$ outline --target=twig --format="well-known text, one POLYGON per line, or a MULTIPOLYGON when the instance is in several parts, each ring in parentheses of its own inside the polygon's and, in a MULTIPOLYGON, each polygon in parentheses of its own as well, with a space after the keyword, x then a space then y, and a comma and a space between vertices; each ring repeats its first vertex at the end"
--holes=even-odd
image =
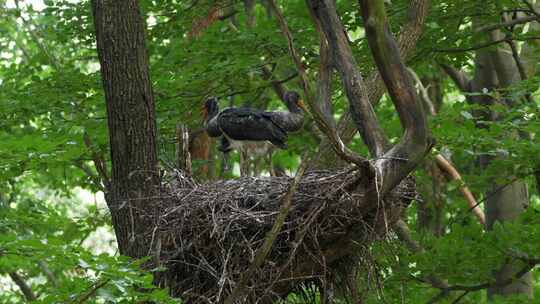
POLYGON ((96 152, 93 146, 93 144, 90 137, 86 131, 83 136, 83 140, 86 146, 90 152, 95 167, 104 185, 106 190, 109 191, 110 189, 110 184, 111 182, 107 172, 106 166, 103 157, 96 152))
POLYGON ((536 20, 540 20, 540 13, 536 11, 536 10, 533 4, 532 4, 527 0, 522 0, 523 3, 528 7, 530 12, 538 19, 536 20))
POLYGON ((77 161, 73 164, 83 171, 93 182, 98 188, 100 190, 105 190, 103 184, 102 180, 92 171, 90 167, 89 167, 82 161, 77 161))
POLYGON ((30 25, 30 21, 23 17, 22 11, 20 7, 19 0, 14 0, 17 10, 19 10, 20 16, 19 16, 23 22, 23 23, 27 29, 28 32, 38 47, 46 56, 49 60, 49 62, 56 70, 60 70, 60 66, 56 57, 52 54, 41 40, 37 35, 31 28, 30 25))
POLYGON ((528 37, 517 38, 507 37, 492 41, 465 48, 459 48, 437 49, 433 49, 434 52, 445 52, 449 53, 460 52, 465 52, 472 51, 492 46, 503 42, 514 41, 519 41, 536 40, 540 39, 540 36, 526 36, 528 37))
POLYGON ((515 280, 519 279, 537 265, 540 264, 540 259, 536 259, 534 258, 530 259, 522 258, 521 260, 525 261, 524 267, 518 271, 513 275, 505 279, 506 280, 484 283, 473 285, 453 285, 446 288, 441 288, 441 292, 430 300, 428 303, 429 304, 435 303, 452 291, 466 291, 458 299, 464 297, 466 293, 497 287, 501 288, 513 283, 515 280))
MULTIPOLYGON (((485 225, 485 216, 482 210, 477 205, 476 200, 470 190, 465 184, 456 168, 440 154, 436 154, 435 160, 439 168, 445 172, 450 179, 458 181, 460 191, 465 198, 469 205, 469 206, 482 225, 485 225)), ((409 68, 409 71, 413 76, 419 87, 423 97, 430 106, 432 115, 438 115, 431 100, 419 78, 413 70, 409 68)), ((458 78, 454 81, 462 82, 466 82, 464 74, 447 66, 446 68, 448 72, 453 74, 453 78, 458 78)), ((461 84, 462 87, 467 85, 461 84)))
POLYGON ((268 80, 270 81, 270 85, 273 89, 277 96, 282 100, 284 100, 284 96, 286 89, 283 83, 287 82, 297 77, 298 73, 296 72, 291 75, 288 77, 282 80, 276 80, 273 76, 273 71, 270 70, 267 66, 263 66, 262 69, 262 77, 264 80, 268 80))
MULTIPOLYGON (((472 210, 488 200, 488 199, 492 197, 513 183, 519 179, 520 178, 513 178, 508 182, 498 187, 493 191, 489 193, 490 194, 485 196, 473 206, 468 209, 467 212, 472 211, 472 210)), ((454 218, 450 220, 448 226, 451 226, 457 218, 458 218, 459 214, 454 217, 454 218)))
POLYGON ((526 80, 527 78, 526 72, 522 62, 519 56, 519 51, 518 53, 517 48, 514 41, 512 40, 507 41, 507 42, 511 49, 513 57, 519 72, 521 79, 522 80, 526 80))
MULTIPOLYGON (((525 68, 521 59, 515 43, 513 40, 508 40, 507 43, 511 49, 512 55, 515 62, 517 68, 519 72, 520 78, 523 81, 527 80, 527 74, 525 70, 525 68)), ((526 98, 528 102, 532 104, 534 102, 530 93, 526 91, 525 95, 525 99, 526 98)), ((507 34, 510 35, 512 34, 507 34)))
MULTIPOLYGON (((412 238, 408 225, 402 220, 398 220, 394 226, 394 230, 399 238, 406 246, 411 252, 416 253, 420 253, 426 251, 423 247, 412 238)), ((433 287, 444 290, 450 287, 444 280, 431 275, 427 277, 427 280, 433 287)))
POLYGON ((266 235, 263 245, 258 249, 254 259, 247 271, 242 274, 240 280, 229 296, 228 296, 224 302, 226 304, 231 304, 242 295, 246 287, 248 281, 256 271, 264 262, 271 249, 274 242, 277 237, 292 206, 292 197, 295 192, 300 181, 304 173, 308 163, 305 159, 305 154, 301 163, 291 184, 290 185, 288 190, 284 197, 282 206, 270 231, 266 235))
POLYGON ((420 92, 421 96, 425 103, 428 107, 431 115, 436 115, 437 113, 433 103, 426 89, 417 74, 413 69, 408 67, 407 70, 412 77, 414 81, 417 85, 420 92))
POLYGON ((83 303, 91 298, 97 291, 99 289, 103 287, 110 282, 110 279, 106 279, 94 284, 92 288, 85 293, 76 298, 70 302, 72 304, 79 303, 79 304, 83 303))
POLYGON ((514 26, 520 24, 522 24, 537 20, 540 20, 539 16, 525 16, 527 17, 523 17, 509 20, 504 22, 493 24, 491 24, 479 27, 474 31, 476 32, 488 32, 496 29, 514 26))
POLYGON ((456 304, 460 302, 466 295, 470 293, 470 291, 464 291, 463 293, 452 302, 452 304, 456 304))

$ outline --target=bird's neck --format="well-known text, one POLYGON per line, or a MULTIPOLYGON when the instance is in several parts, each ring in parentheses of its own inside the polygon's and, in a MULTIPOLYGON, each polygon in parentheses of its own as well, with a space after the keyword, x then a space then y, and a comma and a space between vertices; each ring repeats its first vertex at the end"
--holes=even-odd
POLYGON ((295 105, 290 105, 288 108, 289 112, 296 114, 303 114, 303 112, 301 108, 295 105))
POLYGON ((209 121, 216 117, 218 115, 219 111, 220 110, 217 109, 213 110, 210 112, 209 113, 207 121, 209 121))

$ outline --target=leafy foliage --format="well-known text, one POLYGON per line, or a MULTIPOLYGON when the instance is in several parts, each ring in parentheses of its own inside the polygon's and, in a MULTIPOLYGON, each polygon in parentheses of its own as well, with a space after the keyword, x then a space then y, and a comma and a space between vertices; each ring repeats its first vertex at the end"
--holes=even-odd
MULTIPOLYGON (((147 300, 168 304, 167 291, 153 286, 151 273, 139 271, 142 261, 132 261, 111 253, 98 253, 85 245, 85 239, 101 229, 112 231, 106 212, 74 198, 81 188, 97 193, 103 188, 94 165, 96 154, 107 164, 109 159, 107 125, 89 1, 54 0, 17 2, 0 0, 0 280, 9 283, 0 290, 0 303, 24 302, 18 288, 7 276, 11 271, 22 275, 41 303, 76 302, 92 291, 89 301, 100 303, 130 303, 147 300), (58 282, 52 282, 38 262, 45 263, 58 282)), ((502 186, 517 178, 526 182, 529 188, 530 202, 528 210, 515 221, 496 225, 487 233, 472 217, 455 183, 444 183, 439 192, 443 205, 428 208, 442 210, 443 235, 436 237, 420 228, 412 236, 427 250, 413 254, 393 237, 372 246, 368 251, 378 268, 365 271, 371 276, 359 276, 357 283, 367 303, 425 303, 440 292, 425 282, 428 276, 442 277, 451 285, 475 285, 490 281, 493 270, 509 257, 517 254, 538 257, 540 239, 539 198, 533 174, 540 164, 538 94, 538 74, 510 87, 490 93, 494 99, 522 100, 529 93, 533 101, 510 108, 495 105, 489 109, 502 117, 496 121, 484 121, 484 128, 477 128, 479 106, 468 104, 465 97, 442 72, 438 64, 449 64, 473 75, 475 50, 485 39, 475 29, 476 23, 493 24, 500 22, 501 12, 510 8, 528 9, 522 1, 460 1, 439 0, 432 1, 423 36, 410 63, 422 80, 438 75, 443 97, 441 111, 429 121, 437 141, 436 152, 450 151, 453 163, 462 174, 465 183, 483 204, 486 190, 492 183, 502 186), (479 167, 478 156, 500 156, 486 167, 479 167)), ((286 79, 295 73, 285 40, 262 2, 254 7, 255 26, 246 25, 248 17, 242 1, 232 1, 221 8, 227 17, 212 23, 195 37, 189 37, 197 21, 207 18, 216 1, 142 0, 141 5, 147 24, 146 38, 151 62, 150 70, 156 98, 161 161, 165 165, 174 163, 175 127, 180 120, 194 130, 202 128, 199 109, 205 96, 220 96, 223 104, 275 109, 284 107, 272 90, 271 81, 286 79), (262 71, 267 66, 272 74, 270 80, 262 71)), ((319 61, 318 37, 303 0, 280 1, 311 80, 315 82, 319 61)), ((337 5, 362 73, 366 75, 375 68, 365 39, 356 1, 340 0, 337 5)), ((274 152, 273 162, 290 171, 296 168, 302 151, 317 151, 321 136, 309 118, 303 130, 289 138, 290 150, 274 152)), ((386 97, 375 110, 389 136, 395 141, 403 130, 393 107, 386 97)), ((407 16, 408 1, 397 0, 387 5, 393 31, 397 33, 407 16)), ((339 79, 335 76, 332 82, 334 115, 338 117, 347 111, 348 105, 339 79)), ((418 168, 417 177, 422 199, 428 202, 436 200, 425 189, 433 186, 433 176, 424 168, 418 168)), ((419 227, 420 202, 408 209, 407 220, 411 227, 419 227)), ((520 48, 538 33, 532 29, 513 32, 520 48)), ((462 303, 484 303, 488 300, 483 292, 471 292, 462 299, 462 303)), ((212 165, 210 179, 219 173, 219 155, 215 150, 208 162, 212 165)), ((357 135, 349 147, 366 156, 367 150, 357 135)), ((524 303, 517 298, 496 299, 493 303, 524 303)), ((300 89, 296 78, 283 83, 290 89, 300 89)), ((301 303, 306 300, 299 295, 290 295, 289 303, 301 303)), ((538 297, 538 274, 535 270, 534 289, 538 297)), ((450 303, 460 294, 453 293, 443 301, 450 303)), ((312 291, 316 299, 321 291, 312 291)))

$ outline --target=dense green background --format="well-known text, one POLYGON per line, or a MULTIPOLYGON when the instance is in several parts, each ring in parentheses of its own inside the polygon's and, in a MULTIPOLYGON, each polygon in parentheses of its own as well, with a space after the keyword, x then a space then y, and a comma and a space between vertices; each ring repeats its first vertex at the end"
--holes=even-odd
MULTIPOLYGON (((138 272, 137 265, 116 254, 114 242, 99 241, 111 235, 110 218, 102 199, 95 202, 92 194, 100 190, 90 153, 96 153, 108 159, 108 139, 105 106, 94 39, 89 1, 44 1, 44 5, 0 0, 0 303, 24 302, 24 298, 7 274, 15 272, 22 276, 38 297, 38 303, 78 303, 96 284, 105 283, 87 302, 92 303, 132 303, 149 297, 163 303, 167 301, 166 290, 152 289, 151 274, 138 272), (44 267, 53 272, 56 282, 45 275, 44 267), (83 142, 85 132, 91 140, 90 150, 83 142), (143 294, 141 287, 154 291, 143 294)), ((498 172, 511 172, 528 183, 531 200, 527 211, 516 223, 497 225, 493 232, 485 232, 469 211, 456 183, 445 183, 441 192, 444 204, 444 235, 440 237, 414 230, 414 236, 428 251, 412 255, 390 232, 388 239, 375 244, 370 249, 373 268, 370 280, 358 282, 368 303, 425 303, 440 291, 421 281, 430 274, 448 280, 449 284, 478 284, 487 282, 508 251, 540 256, 540 206, 533 171, 540 163, 538 106, 537 92, 539 80, 537 75, 510 88, 508 94, 519 96, 530 91, 536 102, 511 109, 499 108, 505 117, 483 129, 475 128, 473 108, 437 65, 442 62, 471 72, 473 51, 450 51, 457 48, 470 48, 478 43, 478 35, 471 30, 472 16, 479 17, 486 23, 499 22, 499 12, 509 7, 524 7, 523 1, 432 1, 424 33, 409 64, 421 78, 437 77, 443 89, 443 106, 438 116, 429 118, 437 144, 434 151, 450 150, 453 162, 478 200, 483 201, 488 182, 496 175, 501 185, 510 181, 498 172), (476 163, 478 155, 503 153, 509 157, 494 162, 484 171, 476 163), (529 132, 530 140, 508 139, 509 130, 529 132)), ((229 20, 212 23, 197 39, 187 39, 194 21, 206 16, 214 1, 145 0, 140 2, 147 21, 147 44, 151 63, 150 70, 156 98, 160 160, 164 166, 174 163, 174 130, 177 122, 184 122, 193 130, 201 127, 199 109, 205 96, 214 95, 229 100, 231 104, 261 107, 264 103, 273 109, 284 107, 261 74, 261 65, 273 65, 276 79, 284 79, 295 72, 286 44, 275 21, 261 4, 256 6, 256 24, 252 29, 245 26, 246 16, 241 2, 234 2, 236 31, 229 20)), ((307 64, 309 77, 314 80, 318 65, 318 38, 303 1, 291 0, 281 4, 297 45, 307 64)), ((357 1, 337 1, 362 73, 367 75, 374 67, 363 33, 357 1)), ((296 168, 301 150, 316 151, 321 136, 309 118, 303 130, 291 136, 289 150, 275 153, 273 161, 290 171, 296 168)), ((376 112, 391 138, 397 139, 402 131, 392 104, 384 97, 376 112)), ((396 32, 405 19, 408 1, 396 0, 386 6, 396 32)), ((337 76, 334 80, 333 100, 336 118, 346 109, 347 103, 337 76)), ((421 190, 431 187, 432 177, 419 167, 416 177, 421 190)), ((469 293, 460 303, 483 303, 487 300, 484 291, 469 293)), ((367 156, 367 150, 359 138, 355 138, 350 148, 367 156)), ((416 227, 416 203, 408 209, 407 218, 411 227, 416 227)), ((297 78, 285 84, 290 89, 300 89, 297 78)), ((220 159, 214 152, 215 176, 219 173, 220 159)), ((535 270, 535 293, 539 297, 539 273, 535 270)), ((507 298, 500 303, 525 303, 521 300, 507 298)), ((290 296, 297 304, 305 300, 299 296, 290 296)), ((533 31, 517 37, 535 36, 533 31)), ((421 193, 427 201, 430 195, 421 193)))

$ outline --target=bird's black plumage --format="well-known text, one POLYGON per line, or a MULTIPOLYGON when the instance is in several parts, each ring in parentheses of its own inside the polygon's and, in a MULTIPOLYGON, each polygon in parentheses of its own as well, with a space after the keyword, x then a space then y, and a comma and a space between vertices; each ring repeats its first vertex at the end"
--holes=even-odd
POLYGON ((286 105, 288 109, 288 112, 278 111, 266 111, 265 115, 270 119, 277 125, 287 132, 294 132, 300 130, 303 124, 305 107, 302 100, 297 92, 293 91, 289 91, 284 94, 284 98, 286 105))
POLYGON ((229 151, 235 146, 232 142, 241 141, 268 141, 278 147, 283 149, 287 148, 287 132, 297 131, 302 127, 304 115, 303 110, 305 109, 298 93, 290 91, 285 94, 284 98, 289 112, 277 111, 263 111, 244 107, 240 108, 226 108, 220 113, 217 98, 214 97, 207 99, 204 105, 206 128, 209 136, 214 137, 224 136, 221 145, 220 150, 224 151, 229 151))
POLYGON ((228 108, 221 112, 217 119, 218 126, 225 136, 229 139, 243 141, 269 141, 276 146, 286 150, 287 147, 286 143, 287 137, 287 132, 274 122, 268 114, 262 111, 246 108, 228 108))
POLYGON ((217 120, 219 112, 218 99, 214 97, 211 97, 206 100, 203 108, 204 114, 203 114, 205 121, 207 131, 210 137, 218 137, 222 135, 222 132, 219 127, 217 120))

